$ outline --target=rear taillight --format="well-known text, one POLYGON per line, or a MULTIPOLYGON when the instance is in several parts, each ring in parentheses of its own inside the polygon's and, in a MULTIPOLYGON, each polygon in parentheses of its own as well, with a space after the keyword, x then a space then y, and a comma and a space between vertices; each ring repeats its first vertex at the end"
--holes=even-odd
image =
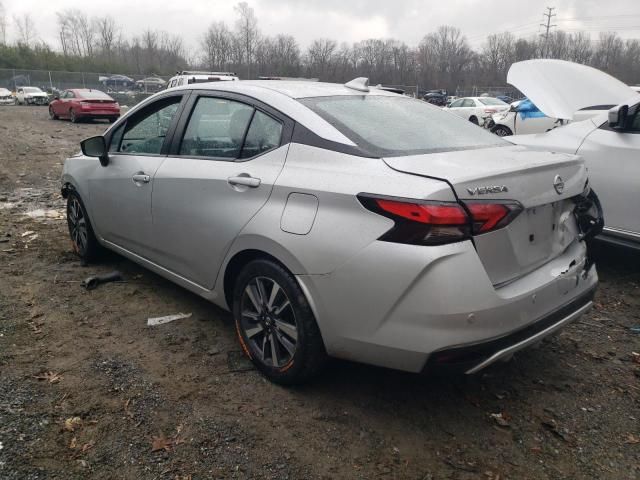
POLYGON ((470 223, 466 211, 456 202, 435 202, 396 198, 383 198, 366 195, 359 195, 358 197, 363 206, 369 210, 392 219, 396 224, 379 239, 385 241, 417 245, 438 245, 456 242, 470 238, 470 223))
POLYGON ((440 245, 469 239, 472 234, 483 234, 503 227, 510 223, 523 208, 516 202, 467 202, 464 206, 456 202, 425 201, 412 199, 381 197, 366 194, 362 194, 357 197, 366 209, 394 220, 395 225, 378 240, 417 245, 440 245))
POLYGON ((516 202, 494 202, 490 201, 482 202, 479 201, 475 202, 464 202, 471 215, 473 220, 473 235, 485 233, 501 228, 507 225, 519 214, 522 209, 521 205, 516 202))

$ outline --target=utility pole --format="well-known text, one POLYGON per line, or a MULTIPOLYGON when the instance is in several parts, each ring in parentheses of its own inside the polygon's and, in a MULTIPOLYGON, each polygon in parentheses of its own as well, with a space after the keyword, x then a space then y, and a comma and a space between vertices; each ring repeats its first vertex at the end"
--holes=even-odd
POLYGON ((541 34, 544 39, 544 58, 548 58, 548 48, 550 28, 558 26, 555 24, 551 25, 551 19, 557 15, 552 13, 555 9, 555 7, 546 7, 547 12, 542 15, 547 18, 546 22, 539 25, 545 28, 545 33, 541 34))

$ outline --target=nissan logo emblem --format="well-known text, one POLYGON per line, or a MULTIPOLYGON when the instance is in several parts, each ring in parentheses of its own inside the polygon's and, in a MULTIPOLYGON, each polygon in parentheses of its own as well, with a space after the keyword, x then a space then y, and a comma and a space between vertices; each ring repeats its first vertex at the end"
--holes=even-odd
POLYGON ((554 179, 553 184, 555 190, 558 194, 562 194, 565 186, 564 182, 561 176, 560 175, 556 175, 554 179))

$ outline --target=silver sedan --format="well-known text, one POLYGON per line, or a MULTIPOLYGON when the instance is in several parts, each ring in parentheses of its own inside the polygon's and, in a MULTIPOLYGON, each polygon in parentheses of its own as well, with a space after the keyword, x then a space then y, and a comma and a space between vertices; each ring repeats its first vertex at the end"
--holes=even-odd
POLYGON ((82 141, 82 154, 65 161, 61 190, 68 203, 68 224, 76 253, 89 262, 104 248, 111 249, 233 312, 240 345, 259 370, 275 382, 290 384, 311 378, 330 356, 413 372, 444 369, 473 373, 554 332, 590 309, 598 277, 586 243, 603 226, 596 195, 588 189, 585 163, 576 156, 533 151, 510 144, 464 120, 422 102, 369 86, 367 79, 357 79, 344 85, 286 81, 216 82, 166 90, 142 102, 101 135, 82 141))

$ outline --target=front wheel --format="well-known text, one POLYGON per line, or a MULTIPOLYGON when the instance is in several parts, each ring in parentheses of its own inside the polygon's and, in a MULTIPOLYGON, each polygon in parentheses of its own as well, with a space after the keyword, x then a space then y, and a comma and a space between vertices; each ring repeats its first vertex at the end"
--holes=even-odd
POLYGON ((499 125, 495 127, 492 130, 493 133, 500 137, 511 136, 512 134, 511 130, 507 127, 505 126, 499 125))
POLYGON ((321 335, 312 311, 299 285, 293 276, 280 265, 270 260, 261 259, 250 262, 240 273, 235 283, 233 298, 233 311, 237 333, 243 350, 260 372, 273 382, 288 385, 304 382, 319 372, 327 357, 321 335))
POLYGON ((66 207, 68 228, 72 242, 73 249, 80 258, 83 264, 85 264, 95 259, 98 253, 100 248, 94 233, 86 210, 83 203, 78 194, 74 191, 69 191, 67 198, 67 209, 66 207))
POLYGON ((74 110, 70 110, 69 115, 70 120, 72 123, 76 123, 78 122, 78 118, 74 110))
POLYGON ((54 112, 52 108, 53 107, 49 107, 49 116, 51 120, 57 120, 58 118, 58 117, 54 112))

